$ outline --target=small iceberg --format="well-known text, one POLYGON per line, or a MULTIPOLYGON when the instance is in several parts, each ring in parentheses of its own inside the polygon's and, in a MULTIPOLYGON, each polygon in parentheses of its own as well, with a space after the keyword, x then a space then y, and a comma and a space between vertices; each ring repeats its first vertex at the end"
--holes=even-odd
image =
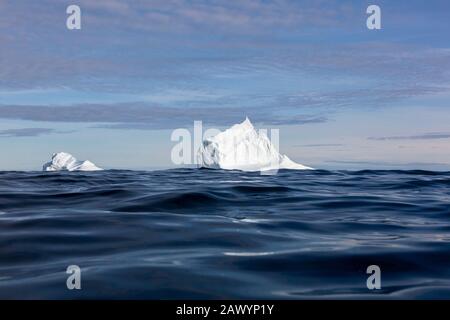
POLYGON ((248 117, 242 123, 234 125, 230 128, 212 137, 205 139, 197 153, 197 163, 199 167, 217 169, 251 171, 262 171, 284 169, 304 170, 312 168, 296 163, 290 159, 285 155, 281 155, 263 131, 257 132, 248 117))
POLYGON ((47 163, 43 165, 43 171, 96 171, 103 170, 95 165, 95 164, 87 160, 85 161, 78 161, 75 157, 68 153, 63 152, 59 152, 52 155, 52 161, 47 163))

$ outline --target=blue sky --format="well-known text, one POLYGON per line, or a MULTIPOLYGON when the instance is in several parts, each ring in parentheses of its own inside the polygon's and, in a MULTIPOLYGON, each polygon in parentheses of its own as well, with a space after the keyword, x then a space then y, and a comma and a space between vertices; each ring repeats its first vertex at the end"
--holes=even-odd
POLYGON ((450 170, 450 1, 425 1, 266 1, 211 1, 165 0, 156 1, 82 0, 0 1, 0 170, 39 170, 53 152, 66 151, 106 168, 148 169, 171 166, 170 151, 174 144, 169 138, 173 129, 192 126, 194 120, 202 120, 206 127, 224 128, 241 121, 247 116, 260 128, 280 128, 280 150, 300 163, 326 169, 403 168, 450 170), (66 29, 66 7, 72 4, 80 5, 82 13, 82 30, 66 29), (382 13, 382 30, 366 29, 366 8, 371 4, 380 5, 382 13))

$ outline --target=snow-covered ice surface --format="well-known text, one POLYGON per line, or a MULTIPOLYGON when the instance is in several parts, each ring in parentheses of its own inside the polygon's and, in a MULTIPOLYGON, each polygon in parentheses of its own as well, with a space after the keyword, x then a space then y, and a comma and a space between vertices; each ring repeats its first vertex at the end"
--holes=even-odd
POLYGON ((52 161, 47 163, 43 165, 43 171, 96 171, 103 170, 88 160, 84 161, 79 161, 74 157, 71 154, 63 152, 59 152, 52 155, 52 161))
POLYGON ((302 170, 311 168, 294 162, 285 155, 281 155, 263 131, 257 132, 248 118, 241 123, 234 125, 230 128, 212 137, 205 139, 197 154, 197 162, 199 167, 218 169, 252 171, 260 171, 284 169, 289 169, 302 170))

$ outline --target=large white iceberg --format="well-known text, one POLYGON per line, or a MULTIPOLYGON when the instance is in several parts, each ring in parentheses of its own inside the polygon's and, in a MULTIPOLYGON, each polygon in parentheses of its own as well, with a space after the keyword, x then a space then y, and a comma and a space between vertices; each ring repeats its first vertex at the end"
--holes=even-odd
POLYGON ((53 154, 51 162, 46 163, 43 167, 43 171, 96 171, 103 170, 88 160, 84 161, 79 161, 74 157, 70 153, 61 152, 53 154))
POLYGON ((250 171, 260 171, 284 169, 293 169, 297 170, 312 169, 312 168, 296 163, 288 158, 286 155, 281 155, 263 131, 257 132, 248 117, 242 123, 234 125, 230 128, 212 137, 205 139, 197 154, 197 163, 199 167, 218 169, 250 171))

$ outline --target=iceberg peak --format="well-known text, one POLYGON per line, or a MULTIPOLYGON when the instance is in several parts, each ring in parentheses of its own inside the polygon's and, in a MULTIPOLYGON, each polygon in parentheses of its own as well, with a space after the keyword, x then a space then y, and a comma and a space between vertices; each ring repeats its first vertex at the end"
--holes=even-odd
POLYGON ((264 131, 256 131, 248 116, 242 123, 235 124, 230 128, 212 137, 205 139, 197 154, 197 162, 200 167, 231 170, 256 171, 261 171, 283 169, 295 169, 299 170, 312 168, 298 164, 289 159, 286 155, 281 155, 269 139, 264 131))
POLYGON ((230 128, 225 131, 232 130, 236 132, 244 132, 250 130, 255 130, 254 126, 253 125, 248 117, 246 117, 246 119, 242 122, 234 125, 230 128))
POLYGON ((53 153, 52 160, 49 162, 44 164, 43 171, 96 171, 103 170, 88 160, 84 161, 78 161, 75 157, 68 153, 64 152, 53 153))
POLYGON ((240 125, 247 128, 251 128, 253 129, 254 127, 249 118, 247 116, 246 119, 241 123, 237 125, 240 125))

